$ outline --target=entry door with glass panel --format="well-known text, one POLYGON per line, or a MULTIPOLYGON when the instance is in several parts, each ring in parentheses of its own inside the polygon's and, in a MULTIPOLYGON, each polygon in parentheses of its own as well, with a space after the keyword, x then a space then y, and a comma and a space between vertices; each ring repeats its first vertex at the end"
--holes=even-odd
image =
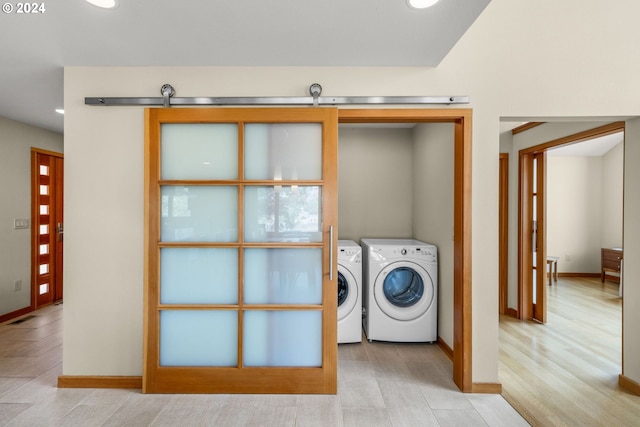
POLYGON ((32 168, 32 307, 39 308, 63 299, 63 193, 64 159, 62 154, 31 148, 32 168))
POLYGON ((150 109, 146 111, 146 240, 145 319, 143 392, 155 393, 335 393, 337 389, 336 260, 333 248, 337 241, 337 109, 275 109, 150 109))

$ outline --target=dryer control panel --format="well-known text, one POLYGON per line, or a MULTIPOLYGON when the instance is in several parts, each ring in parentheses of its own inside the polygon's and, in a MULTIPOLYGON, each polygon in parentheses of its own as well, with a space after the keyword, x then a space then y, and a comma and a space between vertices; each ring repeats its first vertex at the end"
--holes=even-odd
POLYGON ((378 262, 386 260, 397 260, 405 258, 412 258, 427 262, 433 263, 437 262, 437 246, 428 243, 420 242, 422 244, 416 244, 406 243, 400 240, 391 241, 397 244, 385 244, 383 240, 370 239, 368 246, 368 255, 370 259, 378 262))
POLYGON ((393 248, 391 252, 392 252, 394 256, 408 256, 421 258, 434 263, 437 259, 437 248, 430 246, 423 247, 419 246, 410 247, 403 247, 393 248))

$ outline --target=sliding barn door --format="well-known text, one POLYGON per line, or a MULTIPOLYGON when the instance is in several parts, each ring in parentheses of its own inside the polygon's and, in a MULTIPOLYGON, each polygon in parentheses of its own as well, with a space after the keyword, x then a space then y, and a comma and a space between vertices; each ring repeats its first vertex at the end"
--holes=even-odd
POLYGON ((145 191, 146 195, 145 278, 145 320, 143 392, 151 393, 335 393, 337 388, 337 306, 335 245, 337 241, 337 110, 332 108, 208 109, 148 109, 146 115, 145 191))

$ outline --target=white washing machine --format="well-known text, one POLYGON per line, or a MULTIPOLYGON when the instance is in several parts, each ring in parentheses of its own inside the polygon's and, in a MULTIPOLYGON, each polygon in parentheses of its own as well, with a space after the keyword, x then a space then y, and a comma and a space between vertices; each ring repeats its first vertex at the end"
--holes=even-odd
POLYGON ((338 240, 338 276, 337 280, 338 284, 338 306, 337 310, 338 320, 338 343, 353 343, 362 341, 362 252, 361 248, 355 241, 349 240, 338 240))
POLYGON ((364 310, 363 327, 368 340, 399 342, 437 342, 437 295, 438 281, 437 247, 431 244, 411 239, 362 239, 363 263, 363 300, 364 310))

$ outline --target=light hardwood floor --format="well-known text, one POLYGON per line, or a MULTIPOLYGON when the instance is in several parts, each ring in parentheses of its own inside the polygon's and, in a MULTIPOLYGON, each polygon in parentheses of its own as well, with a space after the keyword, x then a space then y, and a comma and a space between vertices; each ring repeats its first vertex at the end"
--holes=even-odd
POLYGON ((325 396, 292 395, 144 395, 138 390, 79 389, 57 389, 57 377, 62 374, 62 306, 51 306, 33 313, 36 317, 19 324, 0 324, 0 426, 225 426, 368 426, 494 426, 515 427, 529 425, 500 395, 472 395, 459 392, 452 381, 452 363, 436 345, 378 343, 344 344, 339 347, 338 394, 325 396))
POLYGON ((500 351, 499 378, 503 386, 503 396, 534 426, 640 426, 640 398, 625 391, 618 386, 618 376, 621 372, 621 319, 622 301, 618 296, 618 285, 608 281, 603 285, 598 278, 561 278, 548 289, 548 323, 544 325, 532 322, 523 322, 503 315, 500 320, 500 351))

